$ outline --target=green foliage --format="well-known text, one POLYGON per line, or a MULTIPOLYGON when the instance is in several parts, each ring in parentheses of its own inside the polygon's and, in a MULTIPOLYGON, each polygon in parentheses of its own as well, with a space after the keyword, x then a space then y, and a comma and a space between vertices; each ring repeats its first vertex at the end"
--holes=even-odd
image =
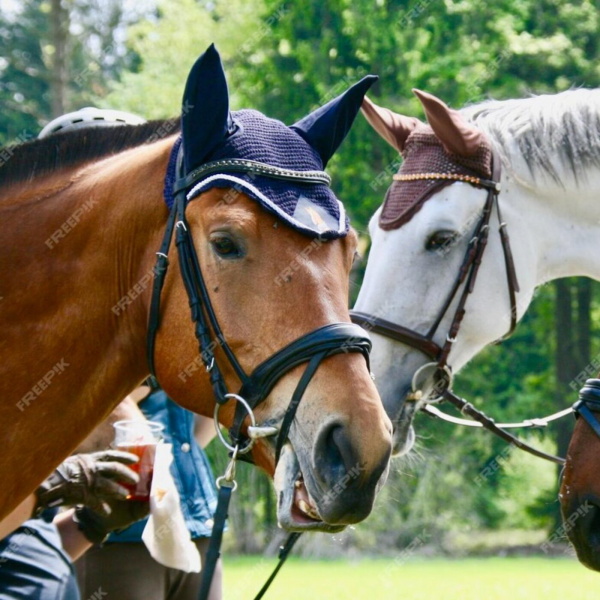
MULTIPOLYGON (((193 60, 212 42, 216 43, 227 67, 233 108, 252 107, 290 124, 370 72, 381 76, 370 95, 379 103, 401 113, 424 117, 411 91, 414 86, 435 93, 455 108, 490 97, 507 98, 600 84, 600 6, 589 0, 441 0, 342 0, 291 2, 276 0, 159 0, 156 6, 126 12, 117 1, 62 0, 70 13, 68 103, 74 109, 89 102, 135 112, 149 118, 170 117, 178 112, 185 79, 193 60)), ((481 431, 458 429, 422 416, 417 419, 419 457, 396 463, 371 519, 353 535, 355 544, 402 547, 419 535, 440 543, 447 531, 463 533, 482 528, 550 526, 556 507, 556 470, 506 450, 502 442, 481 431)), ((456 390, 498 420, 518 420, 551 412, 574 399, 572 390, 557 400, 558 381, 553 366, 556 349, 553 286, 544 286, 511 341, 485 350, 457 377, 456 390)), ((5 43, 0 51, 0 143, 11 143, 24 133, 33 136, 51 115, 52 49, 47 0, 25 0, 17 16, 0 12, 0 34, 5 43)), ((356 228, 364 235, 369 218, 381 202, 400 158, 360 118, 329 166, 335 190, 345 203, 356 228)), ((259 549, 275 538, 274 501, 266 478, 250 468, 239 468, 240 487, 229 523, 241 550, 259 549)), ((525 437, 552 451, 557 434, 552 429, 525 437)), ((217 473, 226 465, 220 446, 210 450, 217 473)), ((593 333, 600 327, 600 303, 592 302, 593 333)), ((364 265, 359 265, 352 290, 356 292, 364 265)), ((592 357, 600 351, 597 341, 592 348, 592 357)))

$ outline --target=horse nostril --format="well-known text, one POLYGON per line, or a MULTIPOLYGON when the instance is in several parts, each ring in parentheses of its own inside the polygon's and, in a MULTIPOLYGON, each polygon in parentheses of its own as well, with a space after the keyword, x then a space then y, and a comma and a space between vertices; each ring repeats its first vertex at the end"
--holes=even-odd
POLYGON ((356 462, 350 441, 344 427, 340 423, 333 422, 322 428, 318 435, 315 447, 314 456, 314 460, 316 471, 323 483, 329 483, 339 481, 356 462))

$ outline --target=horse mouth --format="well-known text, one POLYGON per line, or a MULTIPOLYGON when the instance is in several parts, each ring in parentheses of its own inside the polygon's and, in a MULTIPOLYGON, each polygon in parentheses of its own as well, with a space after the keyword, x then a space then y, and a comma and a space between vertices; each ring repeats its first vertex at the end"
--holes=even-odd
POLYGON ((323 521, 318 509, 317 503, 312 497, 308 489, 298 460, 292 446, 288 443, 283 448, 274 475, 274 484, 278 500, 277 511, 278 523, 284 530, 300 532, 311 530, 334 533, 345 529, 344 525, 331 525, 323 521))

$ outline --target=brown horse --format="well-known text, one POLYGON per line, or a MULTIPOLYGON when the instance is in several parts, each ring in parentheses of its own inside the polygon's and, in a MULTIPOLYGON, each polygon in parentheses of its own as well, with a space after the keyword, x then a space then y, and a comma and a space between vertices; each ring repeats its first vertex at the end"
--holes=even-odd
POLYGON ((568 449, 559 496, 563 518, 563 524, 561 533, 565 532, 574 547, 581 563, 593 570, 600 571, 600 478, 597 473, 600 462, 600 424, 597 419, 597 413, 600 408, 600 379, 587 381, 580 394, 580 399, 573 407, 578 416, 568 449))
MULTIPOLYGON (((65 133, 10 149, 10 156, 0 171, 0 201, 2 248, 0 253, 1 391, 2 438, 0 516, 5 517, 149 372, 146 349, 153 271, 168 215, 161 191, 180 124, 174 121, 65 133)), ((350 321, 347 306, 349 274, 356 245, 356 235, 348 230, 340 203, 340 231, 319 237, 294 227, 287 215, 259 202, 245 186, 217 184, 195 195, 186 211, 188 226, 222 334, 246 374, 287 344, 327 324, 350 321)), ((254 462, 275 476, 279 519, 287 528, 333 530, 368 516, 376 491, 385 479, 391 448, 391 425, 383 409, 364 357, 357 352, 342 352, 324 358, 302 397, 278 466, 270 439, 259 440, 252 450, 254 462)), ((289 164, 280 165, 298 171, 315 168, 284 145, 278 136, 286 136, 323 167, 343 139, 370 82, 362 82, 291 128, 251 111, 229 112, 224 72, 213 47, 194 66, 189 77, 182 112, 183 159, 189 171, 221 155, 236 140, 243 144, 252 124, 260 124, 251 141, 261 151, 279 152, 289 164)), ((183 406, 211 417, 215 404, 209 377, 200 360, 187 297, 174 243, 160 302, 161 320, 154 353, 157 377, 167 393, 183 406)), ((281 375, 255 413, 258 423, 279 426, 306 365, 298 365, 281 375)), ((224 352, 221 338, 210 340, 227 388, 237 392, 241 383, 224 352)), ((278 193, 331 193, 327 186, 276 180, 278 193)), ((220 422, 229 427, 235 417, 233 400, 220 411, 220 422)))

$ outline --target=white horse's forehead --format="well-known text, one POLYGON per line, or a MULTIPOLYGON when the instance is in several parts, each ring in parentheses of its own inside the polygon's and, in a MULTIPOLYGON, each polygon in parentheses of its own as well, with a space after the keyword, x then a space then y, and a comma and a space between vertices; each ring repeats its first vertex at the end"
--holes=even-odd
POLYGON ((369 230, 375 246, 378 240, 394 240, 396 244, 411 243, 416 235, 425 235, 444 228, 459 232, 465 229, 471 229, 475 224, 474 219, 481 214, 487 191, 462 182, 457 182, 439 191, 426 200, 421 208, 407 223, 396 229, 385 231, 379 225, 379 216, 381 212, 381 208, 375 213, 370 222, 369 230))

